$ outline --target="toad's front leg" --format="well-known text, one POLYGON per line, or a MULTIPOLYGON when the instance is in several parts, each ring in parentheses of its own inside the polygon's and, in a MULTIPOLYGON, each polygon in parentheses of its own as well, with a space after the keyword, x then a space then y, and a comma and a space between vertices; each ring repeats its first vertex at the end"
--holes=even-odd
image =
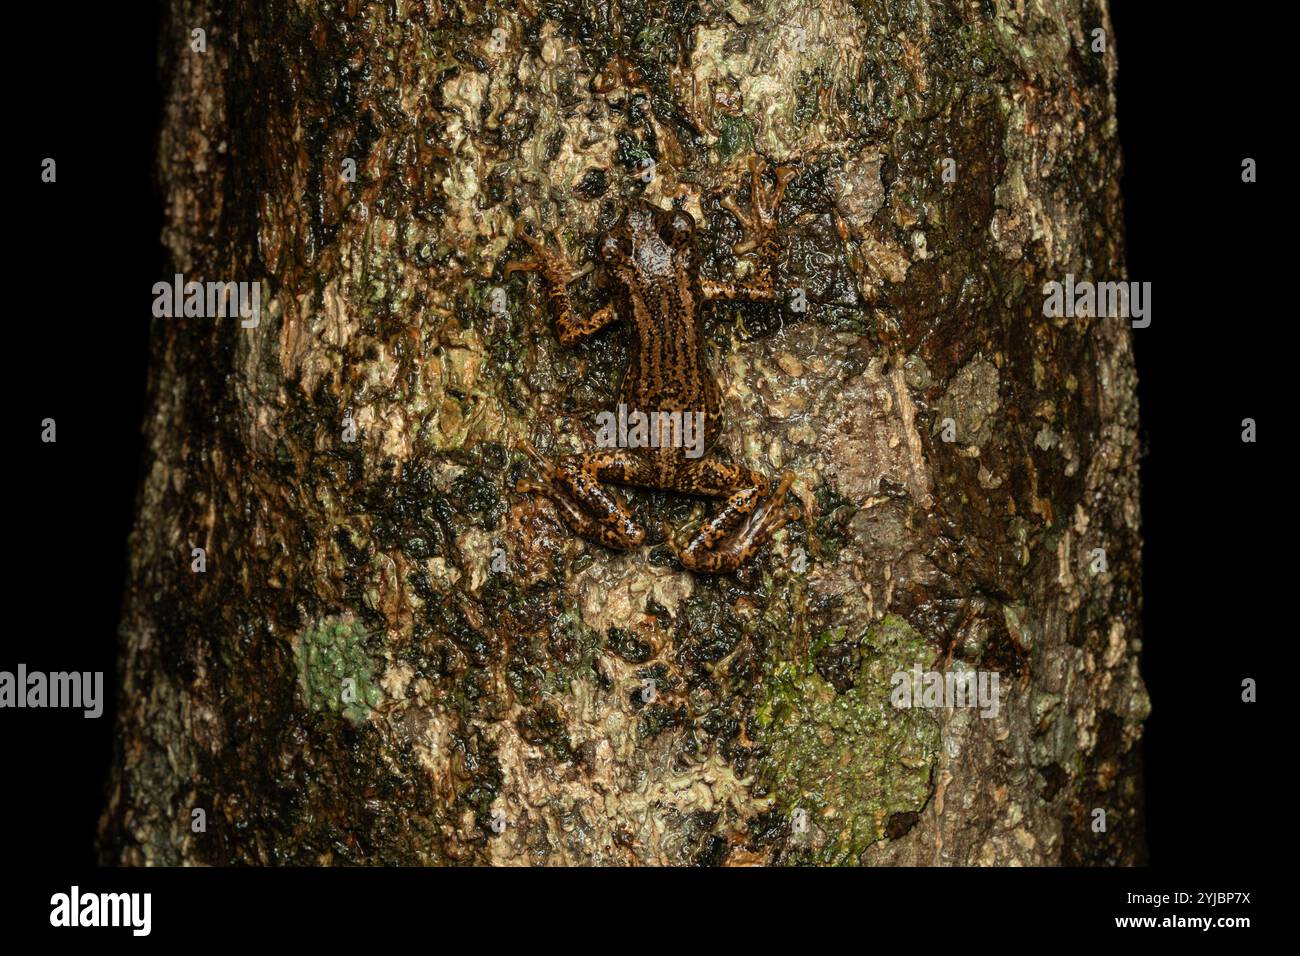
POLYGON ((744 239, 733 250, 739 255, 752 254, 755 264, 754 272, 742 282, 701 279, 702 292, 707 300, 735 300, 762 302, 773 302, 777 295, 774 276, 776 262, 781 252, 781 245, 777 238, 777 214, 788 184, 796 176, 794 167, 778 167, 774 172, 774 186, 769 189, 763 181, 763 166, 755 155, 750 161, 751 179, 751 208, 749 212, 742 210, 732 196, 724 197, 722 204, 739 222, 744 232, 744 239))
POLYGON ((584 319, 575 314, 568 291, 568 285, 590 272, 590 266, 574 268, 562 248, 552 249, 526 231, 524 222, 520 219, 513 234, 530 248, 533 256, 524 260, 511 260, 504 266, 506 279, 514 272, 541 272, 546 281, 549 307, 555 322, 557 336, 563 345, 569 345, 597 331, 616 320, 617 314, 612 305, 607 305, 584 319))
POLYGON ((524 440, 516 447, 528 455, 538 469, 541 480, 523 479, 516 484, 517 492, 537 492, 547 495, 556 506, 570 530, 582 537, 611 548, 626 550, 640 546, 645 541, 645 530, 637 524, 626 505, 617 493, 606 488, 602 483, 641 484, 647 480, 643 462, 623 450, 613 449, 567 456, 556 465, 552 464, 524 440))
POLYGON ((785 498, 794 476, 788 471, 774 488, 766 477, 751 468, 727 464, 711 459, 703 459, 687 467, 678 488, 684 492, 726 498, 722 509, 704 524, 679 555, 680 562, 688 569, 698 573, 719 573, 733 571, 752 557, 760 547, 788 522, 798 517, 798 509, 785 505, 785 498))

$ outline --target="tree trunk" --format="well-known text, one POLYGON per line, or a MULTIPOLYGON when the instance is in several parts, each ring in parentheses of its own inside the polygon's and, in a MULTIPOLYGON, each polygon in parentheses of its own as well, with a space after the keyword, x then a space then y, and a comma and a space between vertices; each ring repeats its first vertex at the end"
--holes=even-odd
MULTIPOLYGON (((635 0, 503 4, 174 0, 161 42, 168 93, 159 150, 170 253, 185 281, 260 281, 261 318, 155 318, 146 453, 122 631, 120 742, 100 839, 103 860, 124 863, 1077 864, 1144 859, 1138 736, 1149 706, 1139 672, 1140 559, 1135 380, 1128 322, 1118 318, 1045 318, 1045 282, 1124 279, 1112 35, 1100 0, 783 0, 653 4, 635 0), (705 326, 726 402, 726 452, 772 475, 791 469, 802 514, 734 575, 687 573, 672 547, 717 504, 666 492, 626 492, 650 539, 642 549, 617 553, 573 536, 547 498, 514 489, 532 470, 518 439, 555 454, 592 447, 594 415, 609 407, 632 342, 621 326, 564 349, 554 336, 539 275, 504 274, 518 220, 565 243, 575 263, 594 261, 594 240, 636 196, 695 215, 703 274, 725 279, 748 267, 725 195, 747 205, 750 156, 798 167, 780 212, 779 307, 717 307, 705 326), (895 707, 918 670, 999 677, 998 707, 895 707)), ((603 301, 596 273, 571 287, 583 314, 603 301)))

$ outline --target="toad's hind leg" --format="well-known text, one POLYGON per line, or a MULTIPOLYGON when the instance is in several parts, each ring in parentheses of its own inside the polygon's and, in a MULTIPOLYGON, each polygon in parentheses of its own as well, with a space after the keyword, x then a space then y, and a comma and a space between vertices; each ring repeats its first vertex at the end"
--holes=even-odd
POLYGON ((788 471, 774 488, 766 477, 752 469, 705 459, 688 466, 678 490, 717 497, 727 496, 722 509, 704 524, 678 556, 684 567, 698 573, 716 573, 733 571, 755 554, 759 547, 799 513, 784 502, 794 475, 788 471))
POLYGON ((538 469, 542 480, 522 479, 516 486, 516 491, 545 493, 558 508, 567 526, 576 534, 611 548, 628 549, 640 546, 645 541, 645 530, 637 524, 620 496, 602 485, 603 481, 627 484, 640 484, 645 476, 640 473, 644 467, 638 459, 621 450, 613 449, 566 457, 554 466, 525 441, 517 446, 530 457, 538 469))

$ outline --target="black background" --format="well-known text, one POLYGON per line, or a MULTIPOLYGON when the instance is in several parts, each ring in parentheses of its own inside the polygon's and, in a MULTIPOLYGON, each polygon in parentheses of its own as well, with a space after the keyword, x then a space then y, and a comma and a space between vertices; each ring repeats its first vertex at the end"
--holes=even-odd
MULTIPOLYGON (((1282 583, 1266 540, 1278 534, 1277 499, 1267 479, 1281 431, 1264 393, 1281 353, 1275 316, 1278 254, 1268 222, 1279 213, 1285 175, 1268 118, 1286 114, 1275 98, 1268 30, 1251 18, 1162 20, 1154 4, 1118 0, 1112 9, 1120 64, 1118 99, 1131 279, 1154 283, 1153 325, 1134 334, 1140 380, 1145 578, 1143 671, 1154 705, 1144 740, 1150 856, 1154 868, 1200 864, 1246 874, 1268 846, 1265 719, 1271 687, 1255 707, 1240 703, 1240 679, 1261 676, 1266 654, 1276 642, 1267 611, 1282 583), (1239 166, 1246 155, 1259 160, 1262 182, 1243 186, 1239 166), (1260 445, 1240 442, 1240 421, 1249 415, 1260 423, 1260 445)), ((127 544, 139 474, 152 282, 170 276, 159 241, 162 213, 153 173, 163 91, 156 68, 156 11, 147 3, 128 14, 98 6, 85 22, 65 5, 10 10, 10 143, 4 154, 6 177, 19 201, 8 217, 9 359, 17 434, 7 450, 10 628, 0 653, 0 669, 103 670, 112 687, 127 544), (48 155, 58 160, 58 184, 39 182, 39 160, 48 155), (58 420, 58 444, 39 442, 39 422, 48 416, 58 420)), ((110 713, 93 722, 67 710, 2 712, 4 857, 64 873, 93 864, 95 822, 102 805, 114 727, 110 713)))

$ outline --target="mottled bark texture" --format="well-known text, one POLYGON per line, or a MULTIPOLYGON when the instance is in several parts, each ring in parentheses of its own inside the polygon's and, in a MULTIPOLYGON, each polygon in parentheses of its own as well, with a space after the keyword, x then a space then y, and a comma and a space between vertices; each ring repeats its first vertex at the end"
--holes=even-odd
MULTIPOLYGON (((161 41, 167 96, 159 153, 172 264, 190 280, 261 280, 262 320, 155 319, 145 465, 122 630, 120 744, 102 826, 102 859, 124 863, 1103 864, 1144 859, 1138 739, 1149 704, 1138 673, 1140 570, 1135 382, 1129 329, 1122 319, 1044 319, 1042 285, 1054 279, 1120 280, 1124 269, 1112 40, 1106 8, 1095 0, 868 0, 324 2, 174 0, 161 41), (513 447, 525 435, 550 455, 592 446, 595 413, 608 406, 628 349, 627 330, 615 327, 570 350, 556 344, 537 275, 502 276, 518 219, 559 236, 579 263, 632 197, 681 202, 697 218, 705 275, 725 278, 747 269, 723 195, 748 202, 750 155, 799 166, 781 214, 783 308, 717 308, 706 329, 727 403, 727 452, 773 474, 791 468, 804 515, 735 576, 696 577, 680 569, 669 546, 705 515, 706 503, 667 493, 628 493, 651 538, 643 550, 616 554, 572 537, 548 501, 513 489, 532 467, 513 447), (1000 673, 999 714, 891 707, 891 674, 914 667, 1000 673), (206 548, 206 572, 191 571, 191 548, 206 548), (206 29, 207 52, 191 51, 192 29, 206 29)), ((573 285, 580 310, 602 304, 598 274, 573 285)))

